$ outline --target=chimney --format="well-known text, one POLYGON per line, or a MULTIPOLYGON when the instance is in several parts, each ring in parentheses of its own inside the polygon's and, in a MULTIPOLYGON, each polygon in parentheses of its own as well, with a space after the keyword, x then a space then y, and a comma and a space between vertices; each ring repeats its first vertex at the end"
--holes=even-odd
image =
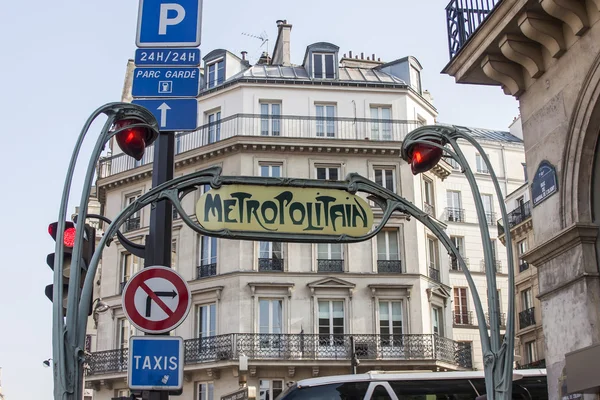
POLYGON ((242 60, 246 60, 247 51, 243 51, 241 52, 242 58, 242 60))
POLYGON ((349 51, 349 58, 352 58, 352 51, 349 51))
POLYGON ((364 59, 364 54, 365 53, 361 52, 360 59, 364 59))
POLYGON ((291 66, 291 55, 290 40, 292 25, 287 23, 287 20, 277 20, 278 36, 275 43, 275 47, 273 51, 273 55, 272 64, 275 65, 287 66, 291 66))

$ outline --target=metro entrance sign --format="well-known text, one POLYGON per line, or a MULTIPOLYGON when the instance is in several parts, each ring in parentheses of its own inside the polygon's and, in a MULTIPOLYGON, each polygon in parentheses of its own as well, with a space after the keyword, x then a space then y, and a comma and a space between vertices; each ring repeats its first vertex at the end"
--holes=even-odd
POLYGON ((152 266, 143 269, 133 275, 125 286, 122 299, 123 309, 126 316, 135 327, 147 333, 155 334, 168 332, 181 324, 188 314, 191 306, 191 296, 189 288, 185 280, 176 272, 170 268, 162 266, 152 266))
POLYGON ((140 0, 136 40, 137 47, 196 47, 200 45, 201 39, 202 0, 140 0))

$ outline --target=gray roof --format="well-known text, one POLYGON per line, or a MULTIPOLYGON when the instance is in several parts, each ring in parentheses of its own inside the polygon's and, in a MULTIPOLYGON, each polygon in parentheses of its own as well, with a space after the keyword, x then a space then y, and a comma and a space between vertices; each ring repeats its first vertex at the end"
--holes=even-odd
MULTIPOLYGON (((235 76, 230 79, 232 80, 248 78, 269 79, 278 79, 303 80, 308 81, 312 80, 309 76, 305 68, 301 66, 283 66, 261 65, 255 65, 235 76)), ((344 67, 340 67, 337 81, 346 82, 353 82, 377 84, 407 85, 403 80, 381 71, 366 68, 344 67)))
POLYGON ((477 139, 496 141, 503 142, 520 143, 524 143, 521 139, 513 135, 507 131, 500 131, 488 129, 468 127, 463 126, 453 125, 458 129, 473 137, 477 139))

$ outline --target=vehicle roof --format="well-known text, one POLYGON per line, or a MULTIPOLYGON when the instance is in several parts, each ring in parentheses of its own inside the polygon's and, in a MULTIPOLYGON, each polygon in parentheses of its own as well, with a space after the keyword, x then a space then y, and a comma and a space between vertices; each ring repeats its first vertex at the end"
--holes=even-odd
MULTIPOLYGON (((301 380, 296 383, 299 388, 304 387, 319 386, 334 383, 339 383, 361 381, 380 381, 401 380, 460 379, 484 379, 484 371, 467 371, 445 372, 413 372, 409 371, 405 372, 388 372, 382 371, 380 372, 371 372, 363 374, 328 376, 301 380)), ((546 369, 530 369, 526 370, 519 370, 513 371, 513 382, 525 377, 534 376, 546 376, 546 369)))

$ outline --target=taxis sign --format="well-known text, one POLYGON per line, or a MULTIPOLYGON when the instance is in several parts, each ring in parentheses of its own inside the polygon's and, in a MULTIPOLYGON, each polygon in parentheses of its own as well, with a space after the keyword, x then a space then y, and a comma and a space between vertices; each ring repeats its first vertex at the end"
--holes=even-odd
POLYGON ((366 234, 371 230, 373 223, 373 213, 366 201, 358 196, 339 189, 307 188, 278 186, 244 185, 232 184, 207 191, 196 203, 196 216, 200 225, 205 229, 211 231, 223 230, 270 233, 325 235, 344 235, 358 237, 366 234))

